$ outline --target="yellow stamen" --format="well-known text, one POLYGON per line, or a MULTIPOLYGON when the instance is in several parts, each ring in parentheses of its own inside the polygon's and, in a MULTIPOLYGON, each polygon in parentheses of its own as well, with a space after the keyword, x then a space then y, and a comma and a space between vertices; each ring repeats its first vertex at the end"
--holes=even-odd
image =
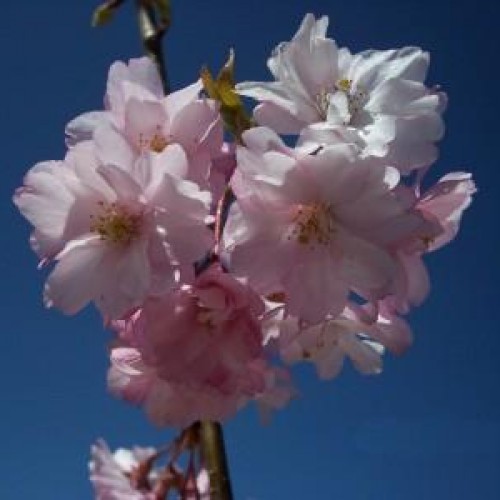
POLYGON ((149 146, 152 151, 159 153, 163 151, 168 144, 168 142, 163 136, 155 134, 150 141, 150 145, 149 146))
POLYGON ((287 239, 295 238, 297 242, 303 245, 314 245, 314 243, 322 245, 327 245, 331 240, 336 231, 334 216, 330 206, 324 203, 315 203, 308 205, 299 205, 293 220, 295 224, 294 228, 287 239))
POLYGON ((145 151, 149 150, 157 153, 161 153, 169 144, 169 142, 163 133, 160 126, 156 126, 156 130, 153 135, 148 137, 141 133, 139 136, 138 143, 139 148, 141 151, 145 151))
POLYGON ((345 78, 338 81, 337 80, 336 87, 337 89, 346 93, 350 92, 352 85, 352 80, 350 79, 345 79, 345 78))
POLYGON ((104 240, 118 244, 128 244, 140 234, 140 228, 141 216, 139 215, 130 213, 126 208, 120 206, 115 203, 107 204, 103 202, 98 202, 102 212, 98 217, 91 215, 91 221, 90 230, 98 234, 104 240))

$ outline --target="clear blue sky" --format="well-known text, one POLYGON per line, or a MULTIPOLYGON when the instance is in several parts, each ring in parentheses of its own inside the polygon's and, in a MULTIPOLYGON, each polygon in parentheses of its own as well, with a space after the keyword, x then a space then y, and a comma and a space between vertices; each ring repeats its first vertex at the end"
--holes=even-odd
MULTIPOLYGON (((434 173, 438 177, 451 170, 472 170, 480 191, 465 218, 458 240, 428 258, 434 288, 429 300, 409 318, 416 334, 415 345, 404 358, 386 358, 385 372, 377 378, 364 378, 349 367, 336 382, 317 382, 311 368, 300 370, 297 378, 302 395, 264 428, 251 408, 227 424, 227 440, 236 500, 300 499, 365 500, 496 500, 500 499, 500 409, 498 390, 500 370, 500 307, 497 300, 500 273, 498 123, 498 85, 499 9, 495 1, 463 2, 447 0, 339 0, 255 0, 244 2, 221 0, 172 0, 175 18, 167 43, 168 66, 174 88, 194 81, 203 62, 218 68, 232 45, 236 50, 240 79, 268 80, 265 59, 276 42, 292 37, 305 11, 330 15, 332 36, 354 50, 419 45, 432 52, 432 65, 428 82, 441 84, 450 95, 450 107, 446 114, 447 132, 434 173)), ((81 500, 92 498, 86 470, 90 444, 101 435, 112 445, 160 445, 172 435, 152 428, 141 412, 112 399, 105 391, 105 373, 108 364, 105 346, 107 337, 93 309, 70 319, 42 307, 41 296, 43 274, 36 271, 36 259, 27 245, 29 229, 11 203, 11 196, 27 169, 39 160, 62 158, 64 151, 63 125, 80 112, 100 107, 109 63, 141 54, 132 7, 127 5, 109 28, 91 31, 89 22, 94 0, 34 2, 7 0, 2 3, 0 96, 2 100, 0 119, 3 179, 0 185, 1 253, 1 378, 3 385, 0 423, 0 499, 81 500)))

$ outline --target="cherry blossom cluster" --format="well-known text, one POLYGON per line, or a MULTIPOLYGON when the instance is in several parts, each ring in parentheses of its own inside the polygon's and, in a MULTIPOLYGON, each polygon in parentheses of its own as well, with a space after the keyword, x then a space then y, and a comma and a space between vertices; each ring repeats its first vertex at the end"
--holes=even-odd
MULTIPOLYGON (((444 132, 442 116, 447 100, 441 89, 424 85, 430 55, 413 46, 395 50, 369 50, 354 54, 326 36, 328 19, 307 14, 292 40, 278 44, 267 63, 275 81, 239 83, 231 92, 257 101, 250 124, 233 142, 226 141, 224 104, 205 89, 201 80, 166 96, 154 64, 145 58, 114 63, 109 70, 104 110, 83 114, 69 123, 66 130, 68 150, 64 160, 35 164, 14 196, 15 204, 34 227, 30 243, 44 265, 53 265, 44 288, 44 302, 72 315, 92 301, 117 336, 110 348, 109 388, 113 394, 141 407, 157 425, 184 426, 201 419, 224 420, 253 400, 264 410, 282 407, 294 395, 289 366, 302 361, 314 363, 320 378, 335 378, 347 357, 364 374, 380 373, 384 349, 399 354, 409 347, 413 336, 403 316, 426 299, 430 282, 422 257, 454 239, 463 213, 476 189, 469 173, 452 172, 424 190, 424 177, 438 156, 437 144, 444 132)), ((94 449, 94 482, 100 482, 100 469, 118 467, 105 446, 94 449)))

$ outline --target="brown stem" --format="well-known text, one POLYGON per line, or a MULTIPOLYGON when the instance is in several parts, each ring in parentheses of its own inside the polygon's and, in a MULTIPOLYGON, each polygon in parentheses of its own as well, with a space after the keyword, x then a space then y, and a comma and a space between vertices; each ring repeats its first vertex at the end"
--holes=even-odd
POLYGON ((210 485, 210 498, 214 500, 233 500, 228 467, 225 450, 222 429, 220 424, 216 422, 206 421, 201 422, 200 436, 200 440, 202 459, 209 475, 210 485))
POLYGON ((143 0, 136 0, 137 11, 139 28, 144 49, 146 54, 155 64, 157 68, 163 84, 165 94, 169 93, 170 89, 162 47, 162 38, 169 26, 168 23, 161 23, 157 22, 157 17, 154 8, 150 2, 143 0))

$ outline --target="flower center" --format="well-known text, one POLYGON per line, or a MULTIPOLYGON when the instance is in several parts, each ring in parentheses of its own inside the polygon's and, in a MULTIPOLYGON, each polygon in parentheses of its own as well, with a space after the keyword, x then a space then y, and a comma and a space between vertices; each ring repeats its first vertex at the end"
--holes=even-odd
POLYGON ((328 112, 332 95, 336 92, 344 93, 347 99, 348 111, 350 116, 345 125, 349 125, 352 121, 354 117, 363 107, 367 100, 367 95, 365 91, 360 88, 353 90, 353 83, 351 79, 344 78, 337 81, 333 89, 329 88, 322 88, 315 97, 316 107, 322 120, 327 120, 328 116, 328 112))
POLYGON ((314 360, 321 356, 325 349, 329 349, 337 347, 339 343, 340 330, 334 326, 334 323, 325 322, 321 325, 320 330, 313 344, 307 347, 302 349, 302 358, 305 360, 314 360))
POLYGON ((347 93, 351 91, 352 84, 352 80, 343 78, 338 81, 337 80, 336 86, 337 90, 347 93))
POLYGON ((127 208, 114 203, 109 204, 102 201, 98 203, 101 212, 98 216, 90 215, 91 223, 90 230, 99 235, 101 239, 119 244, 128 244, 139 235, 142 217, 137 214, 131 213, 127 208))
POLYGON ((294 225, 288 239, 294 238, 300 245, 315 245, 313 244, 328 245, 336 232, 334 215, 330 206, 325 203, 314 203, 309 205, 299 205, 293 219, 294 225))
POLYGON ((161 130, 160 126, 156 126, 155 131, 152 136, 145 136, 142 132, 139 136, 138 144, 141 151, 147 151, 149 150, 157 153, 161 153, 169 144, 169 142, 164 135, 161 130))
POLYGON ((348 101, 348 108, 350 116, 350 120, 349 123, 352 122, 353 118, 363 107, 367 100, 367 93, 362 89, 358 87, 356 90, 353 90, 352 80, 343 78, 336 82, 336 87, 337 91, 343 92, 346 96, 348 101))

